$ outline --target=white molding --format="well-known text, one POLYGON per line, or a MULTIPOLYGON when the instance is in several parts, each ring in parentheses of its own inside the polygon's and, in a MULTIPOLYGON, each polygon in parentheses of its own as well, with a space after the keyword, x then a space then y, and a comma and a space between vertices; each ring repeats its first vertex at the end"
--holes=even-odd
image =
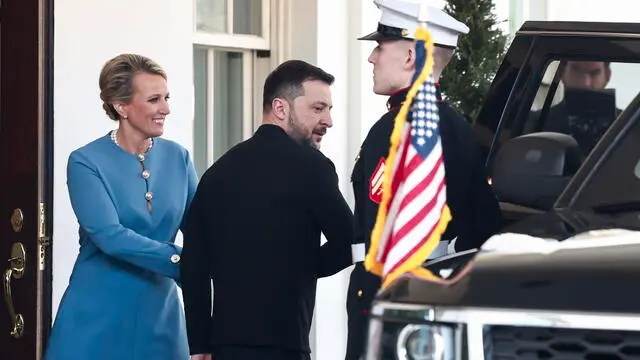
POLYGON ((197 30, 197 5, 196 0, 193 0, 193 43, 197 45, 235 49, 266 50, 270 50, 270 40, 271 36, 270 32, 272 21, 271 16, 272 12, 271 8, 278 6, 283 2, 288 2, 288 0, 273 1, 269 0, 254 0, 261 1, 261 36, 246 34, 234 34, 233 23, 234 10, 232 0, 227 0, 227 33, 209 33, 197 30))
POLYGON ((281 63, 291 58, 291 37, 292 5, 290 0, 280 0, 278 1, 272 1, 270 5, 270 10, 273 15, 271 18, 269 31, 265 32, 271 36, 271 67, 274 68, 281 63))
POLYGON ((254 102, 252 88, 254 88, 254 57, 255 52, 247 50, 243 52, 243 67, 242 71, 243 83, 243 89, 242 130, 242 140, 247 140, 253 135, 254 125, 253 119, 254 115, 254 102))
POLYGON ((234 32, 234 5, 232 0, 226 0, 226 13, 227 11, 226 17, 227 15, 226 22, 226 30, 228 34, 233 34, 234 32))
MULTIPOLYGON (((262 9, 261 7, 262 20, 261 24, 262 24, 261 30, 262 38, 266 43, 268 48, 271 48, 271 36, 270 31, 272 19, 271 16, 271 8, 272 0, 262 0, 262 9)), ((283 0, 276 0, 275 3, 281 2, 283 0)))
POLYGON ((270 50, 269 41, 265 38, 251 35, 221 34, 223 33, 212 34, 200 32, 196 32, 193 36, 193 43, 197 45, 215 47, 221 47, 233 49, 264 50, 270 50))
POLYGON ((206 59, 207 69, 207 86, 206 93, 207 95, 205 100, 206 104, 206 116, 205 120, 206 138, 206 168, 210 167, 214 161, 214 135, 213 137, 214 129, 214 120, 215 106, 214 102, 215 90, 215 54, 213 48, 208 48, 206 59))

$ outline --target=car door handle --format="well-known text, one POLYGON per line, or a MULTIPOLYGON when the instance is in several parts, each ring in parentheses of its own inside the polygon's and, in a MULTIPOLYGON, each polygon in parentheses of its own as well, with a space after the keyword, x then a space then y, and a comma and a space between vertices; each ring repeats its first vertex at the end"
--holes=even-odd
POLYGON ((24 330, 24 318, 22 314, 16 313, 13 301, 11 283, 12 279, 20 279, 24 274, 26 262, 26 253, 22 243, 17 242, 13 244, 11 256, 8 260, 10 264, 9 268, 4 273, 3 280, 4 296, 12 324, 10 334, 13 337, 17 339, 22 337, 24 330))

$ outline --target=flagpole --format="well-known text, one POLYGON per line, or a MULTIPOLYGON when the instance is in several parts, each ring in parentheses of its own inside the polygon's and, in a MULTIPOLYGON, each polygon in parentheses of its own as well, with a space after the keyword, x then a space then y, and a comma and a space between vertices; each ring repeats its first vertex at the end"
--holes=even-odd
POLYGON ((421 3, 418 17, 418 21, 420 25, 420 26, 426 29, 427 28, 428 14, 428 7, 425 3, 421 3))

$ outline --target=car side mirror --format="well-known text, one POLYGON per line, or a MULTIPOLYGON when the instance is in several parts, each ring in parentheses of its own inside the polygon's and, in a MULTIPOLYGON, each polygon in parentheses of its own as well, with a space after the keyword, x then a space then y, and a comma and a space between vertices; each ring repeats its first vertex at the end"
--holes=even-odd
POLYGON ((574 138, 565 134, 553 132, 540 132, 520 136, 510 139, 501 146, 494 159, 490 173, 495 194, 500 201, 529 207, 541 210, 549 210, 566 186, 581 164, 581 157, 578 145, 574 138))

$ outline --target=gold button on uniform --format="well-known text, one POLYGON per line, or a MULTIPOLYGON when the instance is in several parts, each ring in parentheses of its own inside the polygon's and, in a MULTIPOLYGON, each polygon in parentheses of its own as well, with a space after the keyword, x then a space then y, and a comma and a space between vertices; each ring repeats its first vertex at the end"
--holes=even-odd
POLYGON ((153 199, 153 195, 152 192, 148 192, 145 194, 145 198, 147 201, 151 201, 153 199))
POLYGON ((146 169, 142 172, 142 178, 144 179, 148 179, 150 176, 150 171, 146 169))
POLYGON ((146 159, 145 158, 144 154, 138 154, 137 156, 139 161, 142 162, 146 159))
POLYGON ((176 254, 175 254, 173 255, 172 255, 170 259, 172 263, 176 264, 180 262, 181 258, 180 255, 176 254))
POLYGON ((363 293, 363 292, 362 290, 358 290, 357 292, 357 296, 360 297, 362 297, 363 293))

